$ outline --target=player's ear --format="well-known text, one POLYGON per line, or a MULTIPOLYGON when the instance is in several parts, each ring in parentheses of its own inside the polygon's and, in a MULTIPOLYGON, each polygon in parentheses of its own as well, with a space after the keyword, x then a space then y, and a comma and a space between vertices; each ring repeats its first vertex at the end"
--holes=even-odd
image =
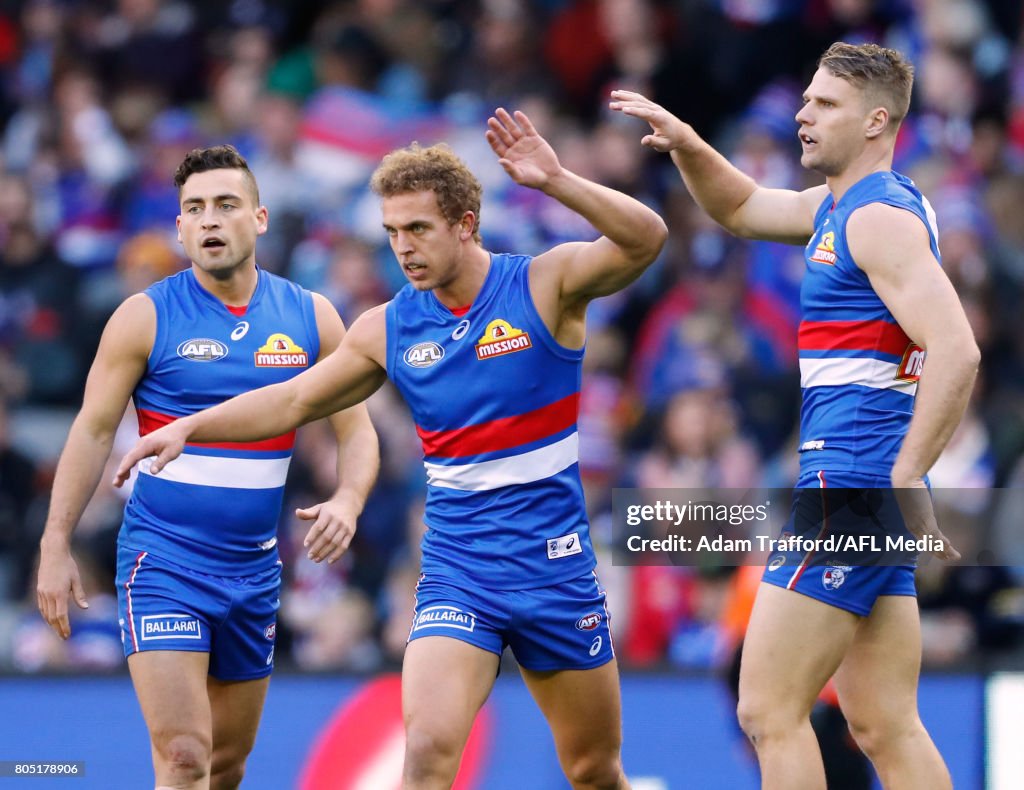
POLYGON ((873 109, 868 116, 865 132, 865 136, 869 139, 876 138, 885 132, 889 127, 889 111, 884 107, 879 106, 873 109))
POLYGON ((256 210, 257 226, 257 234, 262 235, 267 232, 269 219, 269 209, 265 206, 261 206, 256 210))
POLYGON ((460 227, 459 231, 460 239, 464 241, 472 239, 477 220, 475 213, 471 211, 465 211, 459 223, 460 227))
POLYGON ((176 223, 177 239, 178 243, 182 243, 181 229, 182 219, 181 215, 177 215, 176 219, 176 223))

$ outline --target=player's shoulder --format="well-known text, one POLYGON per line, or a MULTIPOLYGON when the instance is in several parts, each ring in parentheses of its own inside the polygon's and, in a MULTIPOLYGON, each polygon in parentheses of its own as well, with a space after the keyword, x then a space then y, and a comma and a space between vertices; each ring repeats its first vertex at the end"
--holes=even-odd
POLYGON ((117 307, 109 320, 128 324, 141 322, 146 323, 155 321, 156 311, 153 299, 148 290, 129 296, 117 307))
POLYGON ((387 332, 387 310, 394 300, 384 303, 371 308, 362 313, 350 326, 346 335, 346 342, 374 359, 383 357, 382 350, 386 342, 387 332))
POLYGON ((104 343, 123 352, 143 352, 147 354, 152 347, 157 325, 156 305, 148 292, 140 292, 126 298, 115 310, 108 321, 104 330, 104 343))
POLYGON ((892 233, 904 233, 921 227, 921 220, 902 206, 888 202, 872 201, 856 207, 851 213, 847 223, 847 233, 863 231, 883 242, 888 239, 891 243, 893 237, 886 235, 892 233))

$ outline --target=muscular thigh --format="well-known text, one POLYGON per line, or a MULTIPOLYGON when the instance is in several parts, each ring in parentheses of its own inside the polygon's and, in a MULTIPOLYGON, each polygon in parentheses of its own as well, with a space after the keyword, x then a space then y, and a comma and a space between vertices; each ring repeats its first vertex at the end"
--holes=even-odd
POLYGON ((212 729, 215 764, 220 756, 233 761, 243 761, 254 745, 270 680, 269 676, 252 680, 224 682, 213 677, 208 678, 207 689, 212 715, 212 729))
POLYGON ((193 735, 212 745, 212 723, 209 699, 207 693, 208 653, 148 650, 132 654, 128 659, 129 671, 152 740, 156 743, 165 742, 177 735, 193 735))
POLYGON ((920 621, 916 598, 900 595, 879 597, 870 615, 860 623, 845 657, 835 676, 835 684, 842 708, 851 721, 861 721, 880 716, 889 721, 905 716, 917 717, 917 689, 921 660, 920 621))
POLYGON ((613 659, 596 668, 580 670, 540 671, 521 668, 524 680, 551 728, 559 754, 564 759, 588 753, 592 750, 617 753, 621 743, 621 699, 617 662, 613 659))
POLYGON ((402 693, 403 715, 407 730, 430 733, 437 741, 461 745, 468 736, 473 720, 489 694, 497 675, 499 656, 468 642, 446 636, 425 636, 411 641, 407 646, 402 669, 402 693))
POLYGON ((840 664, 852 640, 860 618, 853 614, 797 592, 762 583, 757 595, 744 643, 740 676, 740 696, 748 702, 759 701, 764 705, 779 709, 809 710, 818 694, 840 664))

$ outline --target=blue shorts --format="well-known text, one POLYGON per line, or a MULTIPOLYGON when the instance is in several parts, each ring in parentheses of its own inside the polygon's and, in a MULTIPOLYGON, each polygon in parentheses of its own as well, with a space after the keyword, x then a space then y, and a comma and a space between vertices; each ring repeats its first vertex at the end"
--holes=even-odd
POLYGON ((888 536, 908 536, 888 478, 852 473, 821 471, 802 475, 797 484, 791 514, 780 536, 785 539, 795 536, 821 547, 830 536, 836 539, 836 548, 829 550, 796 548, 776 551, 769 559, 761 581, 787 589, 791 589, 835 607, 863 616, 868 616, 879 596, 915 596, 916 553, 885 550, 888 536))
POLYGON ((506 646, 510 647, 520 665, 528 670, 543 671, 593 669, 606 663, 614 657, 605 592, 592 570, 577 579, 545 587, 521 590, 495 590, 482 587, 466 580, 459 581, 433 576, 422 575, 416 589, 416 606, 409 641, 428 636, 446 636, 469 643, 500 656, 506 646))
POLYGON ((119 620, 125 656, 148 650, 205 652, 210 654, 209 674, 220 680, 237 681, 261 678, 272 673, 282 564, 255 575, 237 578, 208 575, 156 557, 149 553, 119 547, 117 581, 119 620))

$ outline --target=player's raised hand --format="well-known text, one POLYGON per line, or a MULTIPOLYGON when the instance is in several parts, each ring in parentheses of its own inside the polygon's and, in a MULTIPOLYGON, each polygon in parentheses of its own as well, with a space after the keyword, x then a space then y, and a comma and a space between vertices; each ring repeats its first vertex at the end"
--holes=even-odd
POLYGON ((79 608, 85 609, 89 607, 82 584, 77 564, 66 546, 59 548, 48 547, 44 545, 41 550, 37 584, 37 604, 42 617, 62 639, 67 639, 71 633, 68 612, 68 597, 72 596, 79 608))
POLYGON ((128 478, 133 467, 145 458, 155 456, 149 466, 148 470, 150 474, 156 474, 170 462, 179 456, 183 450, 188 434, 188 430, 184 420, 177 420, 139 439, 135 446, 122 458, 112 482, 115 487, 121 487, 128 478))
POLYGON ((682 121, 659 105, 639 93, 623 90, 613 90, 611 94, 610 109, 645 120, 651 127, 652 133, 643 137, 640 143, 662 153, 671 151, 678 148, 695 135, 691 126, 682 121))
POLYGON ((540 189, 561 172, 561 165, 553 149, 537 131, 524 113, 516 110, 511 116, 504 108, 498 108, 488 120, 487 140, 499 158, 499 163, 515 182, 524 186, 540 189))
POLYGON ((325 559, 330 563, 337 561, 347 550, 355 534, 358 515, 360 511, 351 500, 342 495, 308 508, 298 508, 295 513, 299 518, 313 523, 304 539, 303 545, 308 549, 308 557, 318 563, 325 559))

